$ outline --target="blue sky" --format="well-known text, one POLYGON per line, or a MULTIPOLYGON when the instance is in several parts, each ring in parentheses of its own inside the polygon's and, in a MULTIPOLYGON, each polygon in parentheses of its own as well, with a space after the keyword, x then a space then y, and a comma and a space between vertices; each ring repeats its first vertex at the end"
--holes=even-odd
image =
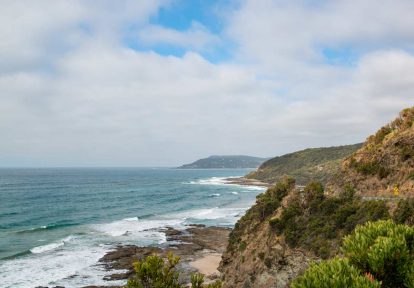
POLYGON ((2 2, 0 33, 0 132, 3 136, 0 145, 0 166, 174 166, 213 154, 243 154, 270 157, 304 148, 348 144, 362 141, 382 125, 393 119, 401 109, 413 105, 414 85, 414 19, 411 14, 414 9, 414 2, 408 0, 364 1, 337 0, 329 1, 231 0, 227 1, 143 0, 95 1, 67 0, 25 1, 2 2))
MULTIPOLYGON (((199 25, 207 32, 220 38, 220 41, 208 47, 208 49, 196 49, 179 45, 176 43, 142 43, 132 35, 128 35, 124 40, 125 45, 132 49, 140 51, 153 51, 164 56, 171 56, 182 57, 186 52, 195 50, 208 60, 214 63, 232 60, 231 56, 234 44, 223 35, 226 23, 225 13, 237 7, 236 1, 213 1, 209 0, 205 1, 197 0, 193 1, 177 0, 168 3, 167 5, 160 7, 158 11, 149 18, 149 24, 185 33, 187 31, 191 30, 194 25, 199 25)), ((136 29, 132 23, 132 30, 136 29)))

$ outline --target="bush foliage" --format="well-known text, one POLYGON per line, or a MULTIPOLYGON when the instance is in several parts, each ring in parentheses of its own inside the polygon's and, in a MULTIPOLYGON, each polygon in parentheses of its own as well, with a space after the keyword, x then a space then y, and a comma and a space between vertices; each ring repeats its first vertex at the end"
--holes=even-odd
POLYGON ((369 222, 363 226, 358 226, 353 233, 345 237, 343 243, 342 250, 345 256, 350 259, 350 263, 361 271, 367 272, 373 275, 377 279, 382 282, 382 287, 414 287, 411 286, 414 275, 412 274, 414 266, 413 260, 414 244, 414 228, 406 225, 396 224, 389 219, 388 221, 369 222))
POLYGON ((375 176, 375 175, 380 179, 386 178, 391 173, 390 169, 387 168, 381 165, 378 161, 364 162, 358 162, 354 159, 356 158, 351 158, 350 165, 350 167, 354 169, 359 173, 366 176, 375 176))
MULTIPOLYGON (((168 252, 166 261, 161 257, 154 255, 149 256, 142 260, 134 263, 135 277, 128 280, 126 288, 182 288, 187 287, 179 284, 179 273, 176 268, 180 260, 180 258, 168 252)), ((192 287, 197 288, 221 288, 221 282, 217 281, 211 284, 204 285, 204 276, 201 274, 193 274, 191 278, 192 287)))
POLYGON ((361 274, 359 270, 352 266, 347 259, 334 258, 317 264, 315 263, 311 264, 309 268, 305 271, 304 275, 293 281, 291 285, 292 288, 346 288, 350 287, 369 288, 377 288, 381 287, 380 283, 374 279, 373 281, 361 274))
POLYGON ((284 235, 287 244, 291 247, 302 247, 312 251, 317 255, 325 259, 336 254, 338 250, 340 242, 343 236, 351 232, 358 224, 362 224, 368 221, 372 221, 391 218, 384 201, 362 201, 354 196, 354 190, 350 187, 346 187, 345 192, 339 197, 328 197, 324 196, 322 184, 313 182, 307 185, 304 190, 303 195, 303 199, 298 198, 291 201, 288 206, 284 208, 279 218, 270 218, 269 223, 275 232, 280 235, 284 235))
POLYGON ((399 201, 396 210, 395 210, 393 215, 393 219, 396 223, 403 224, 414 225, 414 199, 412 198, 410 199, 404 199, 399 201))
POLYGON ((406 225, 396 224, 391 220, 382 221, 368 222, 363 226, 359 225, 352 233, 344 238, 342 249, 345 259, 336 258, 312 264, 304 274, 292 282, 292 288, 335 287, 393 287, 397 288, 401 287, 414 287, 414 228, 406 225))

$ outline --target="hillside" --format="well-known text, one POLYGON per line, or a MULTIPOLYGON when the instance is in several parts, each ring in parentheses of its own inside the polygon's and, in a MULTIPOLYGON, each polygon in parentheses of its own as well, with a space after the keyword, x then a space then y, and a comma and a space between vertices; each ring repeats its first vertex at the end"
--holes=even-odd
POLYGON ((263 162, 267 160, 267 158, 262 158, 249 156, 239 155, 228 155, 220 156, 214 155, 207 158, 200 159, 190 164, 186 164, 177 168, 182 169, 208 169, 227 168, 231 169, 244 168, 256 168, 260 166, 263 162))
POLYGON ((319 181, 325 184, 340 168, 341 160, 354 152, 362 146, 362 144, 356 144, 343 146, 322 148, 312 148, 276 157, 265 162, 259 167, 257 171, 252 172, 244 177, 251 179, 255 179, 272 184, 277 182, 282 179, 283 176, 287 175, 295 178, 297 183, 298 184, 303 185, 311 181, 319 181))
POLYGON ((339 196, 326 196, 322 185, 314 182, 307 185, 303 191, 296 190, 294 178, 285 178, 274 186, 258 196, 256 202, 236 224, 230 235, 228 247, 222 258, 219 269, 222 273, 225 288, 280 288, 289 287, 290 282, 303 273, 311 261, 330 258, 337 255, 342 237, 350 233, 358 224, 394 217, 395 222, 403 223, 410 220, 412 208, 407 216, 406 204, 395 210, 394 216, 390 214, 388 204, 384 201, 362 201, 359 197, 354 197, 352 189, 339 196))
POLYGON ((225 288, 252 288, 289 287, 291 281, 303 273, 312 260, 332 258, 339 253, 339 247, 344 236, 352 232, 357 225, 382 219, 391 219, 398 224, 414 224, 414 204, 414 185, 414 107, 402 111, 397 119, 382 128, 362 145, 305 150, 272 159, 263 164, 256 173, 261 173, 262 179, 277 179, 267 177, 298 170, 299 162, 310 167, 326 162, 339 161, 340 156, 346 156, 325 188, 320 183, 311 182, 303 189, 298 189, 293 178, 283 177, 279 182, 264 193, 257 196, 256 202, 236 224, 230 235, 228 246, 220 265, 225 288), (359 197, 372 195, 399 196, 390 201, 388 197, 371 199, 359 197), (396 190, 399 195, 393 195, 396 190))
POLYGON ((369 137, 361 148, 345 159, 342 164, 340 170, 328 185, 329 193, 338 193, 342 187, 349 186, 353 187, 359 195, 368 196, 394 196, 394 191, 401 197, 414 197, 414 107, 402 111, 397 119, 381 128, 377 133, 369 137))

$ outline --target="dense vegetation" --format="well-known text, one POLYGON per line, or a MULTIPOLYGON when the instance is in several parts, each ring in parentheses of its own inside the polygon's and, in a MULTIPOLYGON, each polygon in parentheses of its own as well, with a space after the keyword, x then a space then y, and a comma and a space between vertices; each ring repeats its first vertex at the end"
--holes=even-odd
POLYGON ((401 287, 414 287, 414 228, 406 225, 396 224, 389 219, 388 221, 369 222, 362 226, 358 226, 353 233, 345 237, 342 246, 343 259, 337 258, 311 265, 304 275, 293 281, 292 286, 294 288, 339 287, 393 287, 397 288, 401 287))
POLYGON ((387 207, 385 201, 363 201, 354 195, 354 191, 351 187, 347 187, 344 193, 337 197, 329 197, 325 196, 323 186, 317 182, 312 182, 306 186, 303 192, 298 194, 290 200, 288 204, 282 211, 280 216, 269 219, 269 222, 276 234, 284 236, 286 241, 290 247, 301 247, 313 252, 318 256, 325 259, 334 255, 338 252, 339 245, 343 236, 351 232, 358 224, 362 224, 368 221, 374 221, 382 219, 389 219, 390 215, 387 207))
POLYGON ((186 164, 177 168, 184 169, 204 169, 225 168, 233 169, 242 168, 256 168, 258 167, 269 158, 262 158, 249 156, 239 155, 225 155, 223 156, 211 156, 207 158, 200 159, 190 164, 186 164))
POLYGON ((349 145, 336 147, 320 148, 316 148, 308 149, 296 152, 273 158, 265 162, 255 171, 247 175, 246 178, 256 179, 270 183, 276 183, 281 180, 285 175, 290 176, 295 178, 298 184, 302 185, 314 181, 325 183, 339 170, 341 160, 353 153, 363 145, 361 144, 356 144, 354 145, 349 145))
MULTIPOLYGON (((242 250, 248 244, 241 240, 243 234, 248 230, 252 233, 264 221, 268 222, 273 232, 277 235, 283 235, 286 242, 291 248, 300 247, 310 251, 324 259, 337 255, 342 237, 350 233, 357 225, 365 222, 392 218, 385 201, 377 200, 363 201, 355 195, 355 190, 348 185, 340 196, 325 196, 322 184, 318 182, 312 182, 306 186, 302 192, 295 189, 295 182, 293 178, 285 177, 282 181, 271 187, 264 193, 257 196, 256 202, 236 224, 230 235, 228 250, 242 250), (282 208, 281 203, 289 193, 289 199, 282 208), (280 213, 274 213, 280 208, 280 213)), ((399 223, 411 223, 414 219, 414 200, 401 200, 394 214, 394 219, 399 223)))
MULTIPOLYGON (((170 252, 167 256, 166 262, 163 258, 156 255, 149 256, 142 260, 134 263, 135 277, 129 280, 128 281, 126 288, 182 288, 187 287, 179 283, 179 272, 175 269, 181 259, 170 252)), ((215 283, 204 285, 204 276, 201 274, 195 274, 191 276, 192 288, 221 288, 221 281, 216 281, 215 283)))

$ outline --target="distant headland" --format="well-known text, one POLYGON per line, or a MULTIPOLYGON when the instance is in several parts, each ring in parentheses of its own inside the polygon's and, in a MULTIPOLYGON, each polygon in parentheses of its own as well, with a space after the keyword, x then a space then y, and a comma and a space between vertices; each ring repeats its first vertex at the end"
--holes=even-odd
POLYGON ((206 158, 200 159, 194 162, 189 164, 185 164, 176 168, 181 169, 224 169, 253 168, 257 168, 264 162, 270 158, 264 158, 242 155, 213 155, 206 158))

